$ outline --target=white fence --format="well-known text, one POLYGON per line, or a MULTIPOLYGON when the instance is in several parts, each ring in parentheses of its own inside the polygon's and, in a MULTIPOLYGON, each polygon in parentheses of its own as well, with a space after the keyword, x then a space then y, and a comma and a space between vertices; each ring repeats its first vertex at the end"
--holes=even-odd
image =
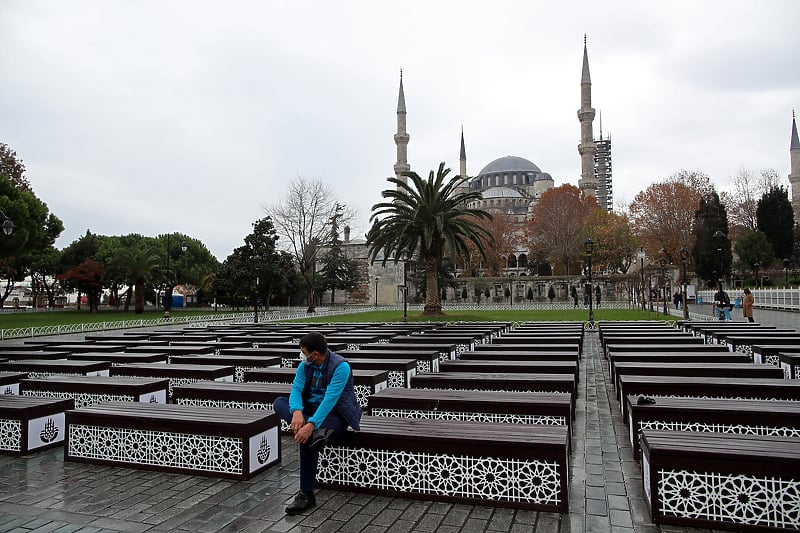
MULTIPOLYGON (((800 288, 784 288, 782 289, 751 289, 754 296, 755 304, 756 308, 775 310, 779 310, 800 311, 800 288)), ((712 303, 717 290, 704 290, 698 292, 698 297, 702 299, 702 303, 712 303)), ((725 289, 733 303, 739 298, 740 302, 743 295, 739 289, 725 289)))

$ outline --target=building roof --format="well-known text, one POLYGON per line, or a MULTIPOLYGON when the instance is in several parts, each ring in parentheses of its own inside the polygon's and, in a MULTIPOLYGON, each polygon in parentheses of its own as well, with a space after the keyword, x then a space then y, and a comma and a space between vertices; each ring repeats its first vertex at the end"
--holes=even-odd
POLYGON ((521 157, 511 155, 499 158, 491 162, 480 171, 479 175, 494 173, 511 172, 520 172, 541 174, 540 168, 530 161, 521 157))

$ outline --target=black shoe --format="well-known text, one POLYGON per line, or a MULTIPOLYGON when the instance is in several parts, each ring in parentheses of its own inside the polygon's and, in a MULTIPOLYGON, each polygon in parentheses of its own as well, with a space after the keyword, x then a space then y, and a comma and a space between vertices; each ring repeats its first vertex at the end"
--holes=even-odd
POLYGON ((313 451, 321 451, 326 446, 330 444, 335 435, 335 430, 328 428, 319 428, 314 430, 308 442, 309 449, 313 451))
POLYGON ((293 502, 285 509, 285 513, 289 515, 298 515, 316 506, 315 496, 313 492, 306 493, 301 491, 297 493, 293 502))

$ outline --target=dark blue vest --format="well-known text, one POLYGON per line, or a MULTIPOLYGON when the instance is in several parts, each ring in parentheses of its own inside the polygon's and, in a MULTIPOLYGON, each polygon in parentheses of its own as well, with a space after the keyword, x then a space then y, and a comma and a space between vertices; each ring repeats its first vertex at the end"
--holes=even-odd
MULTIPOLYGON (((340 397, 334 407, 334 411, 341 415, 353 429, 360 430, 360 422, 362 411, 357 399, 354 389, 353 373, 351 368, 350 376, 340 397)), ((327 360, 323 372, 321 385, 326 388, 330 382, 336 369, 345 359, 331 350, 327 350, 327 360)), ((303 393, 304 402, 308 398, 314 371, 312 365, 306 364, 306 368, 305 385, 303 393)))

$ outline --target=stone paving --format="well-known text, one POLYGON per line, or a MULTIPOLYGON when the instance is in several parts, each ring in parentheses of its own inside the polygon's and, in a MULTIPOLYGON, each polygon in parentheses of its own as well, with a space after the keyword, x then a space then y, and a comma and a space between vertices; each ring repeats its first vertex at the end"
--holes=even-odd
MULTIPOLYGON (((283 463, 245 482, 212 478, 64 462, 62 447, 21 457, 0 456, 0 531, 41 532, 97 531, 288 532, 439 532, 615 532, 648 533, 707 532, 711 530, 653 525, 643 496, 641 469, 633 457, 627 433, 601 354, 597 332, 587 332, 580 368, 580 379, 572 439, 569 513, 561 514, 445 503, 325 490, 317 492, 317 507, 306 515, 286 516, 283 511, 297 489, 299 479, 296 446, 290 437, 283 437, 283 463)), ((780 325, 797 324, 797 313, 761 312, 758 321, 780 325)))

